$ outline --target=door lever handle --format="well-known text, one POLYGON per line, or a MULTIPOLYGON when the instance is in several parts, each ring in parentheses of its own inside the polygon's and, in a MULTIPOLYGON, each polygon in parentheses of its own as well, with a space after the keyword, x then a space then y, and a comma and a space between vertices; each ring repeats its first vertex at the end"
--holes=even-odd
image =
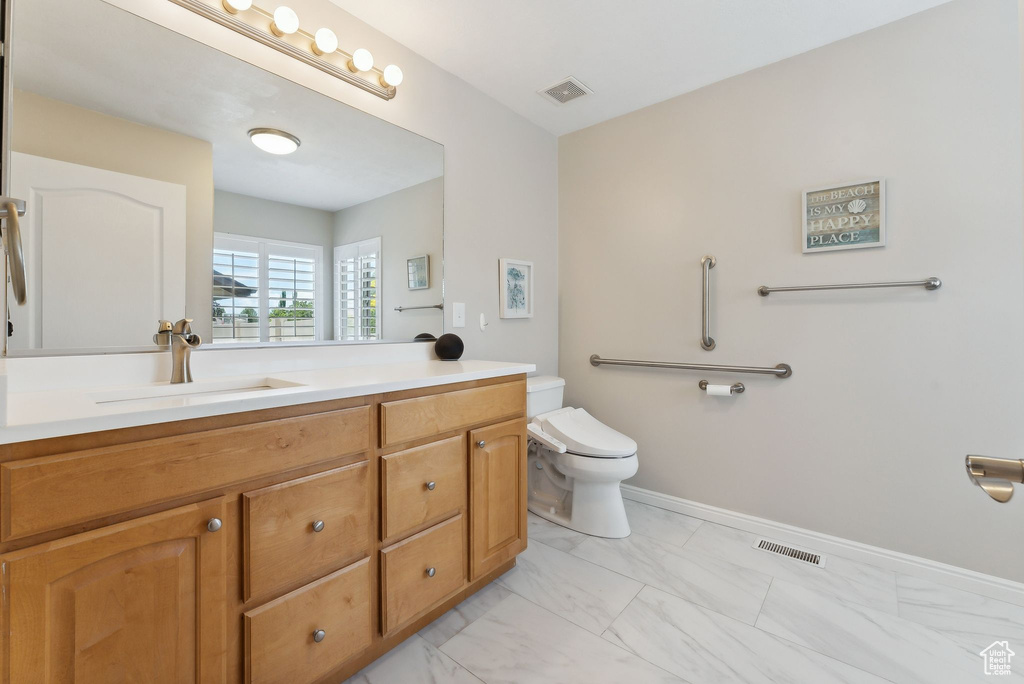
POLYGON ((965 465, 968 475, 974 483, 979 486, 995 500, 1001 503, 1007 503, 1011 498, 1014 491, 1014 483, 1024 483, 1024 460, 1016 459, 1006 459, 975 455, 968 455, 965 459, 965 465))

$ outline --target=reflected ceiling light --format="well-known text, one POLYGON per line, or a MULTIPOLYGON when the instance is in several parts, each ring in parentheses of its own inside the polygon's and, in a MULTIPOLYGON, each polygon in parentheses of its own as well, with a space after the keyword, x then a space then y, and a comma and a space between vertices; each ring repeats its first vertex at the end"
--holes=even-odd
POLYGON ((228 12, 232 14, 248 10, 252 7, 252 0, 222 0, 223 7, 228 12))
POLYGON ((249 131, 248 134, 253 144, 263 151, 277 155, 286 155, 295 152, 300 144, 300 140, 295 136, 281 130, 270 128, 256 128, 249 131))
POLYGON ((299 20, 295 11, 286 6, 279 6, 274 12, 271 27, 272 32, 279 37, 295 33, 299 28, 299 20))
POLYGON ((329 28, 321 28, 316 31, 312 45, 313 52, 318 55, 333 54, 338 48, 338 39, 335 33, 329 28))
POLYGON ((373 67, 373 57, 369 50, 362 48, 358 48, 353 54, 347 65, 351 72, 370 71, 373 67))
POLYGON ((382 84, 386 87, 396 87, 401 84, 404 78, 403 71, 397 66, 392 64, 385 67, 382 74, 381 79, 382 84))

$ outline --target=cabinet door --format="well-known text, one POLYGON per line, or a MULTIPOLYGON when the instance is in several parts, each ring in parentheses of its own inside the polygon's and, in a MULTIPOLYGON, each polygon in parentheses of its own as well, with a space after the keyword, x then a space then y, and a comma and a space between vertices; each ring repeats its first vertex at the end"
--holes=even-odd
POLYGON ((220 683, 226 680, 226 539, 237 532, 237 525, 227 525, 225 500, 218 499, 186 506, 15 552, 2 559, 6 568, 3 583, 8 612, 6 635, 9 645, 8 682, 115 684, 133 682, 178 684, 184 682, 220 683))
POLYGON ((526 547, 526 452, 527 444, 524 420, 518 419, 471 431, 470 486, 470 527, 471 579, 475 579, 511 559, 526 547))

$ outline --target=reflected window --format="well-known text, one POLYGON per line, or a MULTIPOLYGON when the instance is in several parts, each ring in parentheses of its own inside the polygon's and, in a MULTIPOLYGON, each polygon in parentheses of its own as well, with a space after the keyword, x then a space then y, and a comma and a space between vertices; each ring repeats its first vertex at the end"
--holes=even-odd
POLYGON ((214 240, 213 287, 213 343, 224 343, 316 341, 322 339, 321 295, 317 278, 321 270, 322 250, 320 246, 217 233, 214 240))
POLYGON ((379 311, 381 272, 381 237, 338 246, 334 248, 335 314, 335 340, 368 341, 382 339, 379 311))

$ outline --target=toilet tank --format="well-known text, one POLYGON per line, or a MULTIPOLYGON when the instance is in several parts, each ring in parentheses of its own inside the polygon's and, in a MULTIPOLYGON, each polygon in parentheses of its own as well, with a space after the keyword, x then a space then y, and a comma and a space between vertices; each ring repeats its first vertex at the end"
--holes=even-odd
POLYGON ((538 415, 562 408, 565 380, 555 376, 537 376, 527 378, 527 417, 532 418, 538 415))

